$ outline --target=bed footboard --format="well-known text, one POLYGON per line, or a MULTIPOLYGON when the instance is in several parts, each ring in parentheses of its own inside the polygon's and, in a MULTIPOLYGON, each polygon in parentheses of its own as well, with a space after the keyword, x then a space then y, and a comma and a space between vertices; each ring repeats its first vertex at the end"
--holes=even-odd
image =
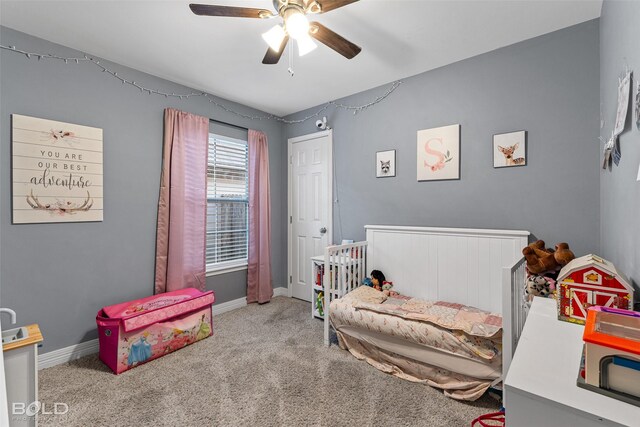
POLYGON ((503 310, 502 314, 503 318, 503 379, 505 378, 523 328, 528 312, 529 306, 526 301, 525 287, 526 273, 526 267, 525 258, 523 257, 512 266, 503 268, 503 310))
POLYGON ((325 258, 323 285, 324 291, 324 344, 329 347, 329 333, 330 329, 329 314, 329 309, 331 301, 341 297, 357 287, 361 285, 367 274, 366 267, 366 261, 367 241, 349 244, 330 246, 325 249, 324 259, 325 258))

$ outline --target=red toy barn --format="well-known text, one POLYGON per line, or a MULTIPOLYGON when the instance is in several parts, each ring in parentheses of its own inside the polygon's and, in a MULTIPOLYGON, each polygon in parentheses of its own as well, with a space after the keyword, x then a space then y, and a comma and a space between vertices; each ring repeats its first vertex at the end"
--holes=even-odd
POLYGON ((628 279, 618 272, 613 264, 595 255, 587 255, 573 260, 562 269, 558 277, 558 291, 557 295, 559 320, 581 324, 585 323, 588 307, 595 306, 612 307, 633 310, 633 289, 628 279))

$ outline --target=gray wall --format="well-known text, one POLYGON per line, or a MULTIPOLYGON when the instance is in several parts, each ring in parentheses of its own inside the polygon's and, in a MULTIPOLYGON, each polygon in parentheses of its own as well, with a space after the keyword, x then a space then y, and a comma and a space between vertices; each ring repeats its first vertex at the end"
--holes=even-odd
MULTIPOLYGON (((334 210, 334 241, 343 238, 364 239, 364 224, 387 224, 483 228, 526 229, 549 244, 566 240, 578 254, 599 250, 599 173, 598 169, 599 77, 599 21, 594 20, 408 78, 386 101, 357 115, 341 110, 328 112, 329 123, 334 129, 334 145, 338 203, 334 210), (461 181, 416 182, 416 130, 461 123, 461 181), (524 129, 528 131, 528 166, 494 170, 492 160, 492 134, 524 129), (397 177, 375 179, 375 151, 397 149, 397 177)), ((343 103, 356 105, 368 102, 384 92, 388 85, 341 99, 343 103)), ((287 127, 287 138, 316 131, 313 122, 287 127)), ((313 108, 290 116, 296 118, 313 112, 313 108)))
MULTIPOLYGON (((601 245, 603 256, 616 264, 634 283, 637 289, 640 282, 640 184, 636 180, 640 159, 640 131, 633 122, 635 118, 630 104, 625 130, 619 138, 622 157, 618 168, 614 165, 610 171, 602 171, 600 175, 601 245)), ((640 76, 640 1, 610 1, 606 0, 603 4, 602 14, 600 22, 600 88, 602 115, 605 124, 600 134, 607 139, 611 134, 616 116, 618 76, 625 70, 625 61, 635 73, 632 80, 634 89, 631 94, 636 95, 635 85, 640 76)))
MULTIPOLYGON (((95 338, 95 314, 103 306, 153 294, 156 221, 162 147, 163 109, 173 107, 246 127, 252 127, 265 132, 269 139, 272 195, 272 225, 274 286, 286 285, 286 227, 282 207, 286 205, 286 183, 280 171, 285 168, 284 136, 281 124, 269 121, 251 122, 213 108, 205 99, 173 100, 153 95, 143 95, 129 86, 125 86, 101 73, 91 64, 66 64, 59 62, 30 60, 14 53, 1 51, 0 99, 0 223, 1 303, 18 311, 19 324, 39 323, 45 336, 44 352, 95 338), (11 225, 10 154, 10 115, 14 113, 98 127, 104 129, 104 152, 105 206, 104 221, 96 223, 11 225)), ((0 28, 0 41, 6 45, 15 45, 26 50, 77 57, 78 52, 7 28, 0 28)), ((246 296, 246 271, 208 277, 207 286, 215 291, 218 303, 246 296)), ((189 92, 188 88, 125 67, 111 64, 118 72, 147 86, 170 92, 189 92)), ((228 103, 245 114, 259 114, 259 112, 241 105, 228 103)))
MULTIPOLYGON (((409 78, 385 102, 357 115, 342 111, 329 111, 329 123, 333 126, 338 203, 334 210, 335 238, 364 238, 363 226, 367 223, 525 229, 550 242, 568 241, 577 253, 599 251, 599 148, 597 142, 599 115, 599 23, 592 21, 409 78), (462 164, 460 181, 417 183, 415 177, 416 130, 456 123, 462 124, 462 164), (491 134, 521 129, 528 130, 528 167, 496 170, 492 168, 491 134), (374 174, 375 151, 397 149, 397 178, 375 179, 374 174)), ((274 286, 286 285, 286 138, 314 132, 313 121, 284 127, 274 122, 251 122, 210 107, 205 100, 178 101, 140 94, 95 71, 90 64, 68 64, 32 60, 4 51, 0 53, 0 141, 0 255, 1 304, 17 310, 20 323, 40 322, 45 335, 45 352, 95 338, 93 316, 104 305, 151 294, 153 287, 156 215, 161 156, 163 108, 173 107, 265 131, 269 137, 272 194, 274 286), (104 128, 105 218, 103 223, 22 225, 10 225, 10 117, 12 113, 23 114, 104 128)), ((78 52, 5 28, 0 28, 0 41, 35 51, 74 55, 78 52)), ((222 302, 245 296, 245 271, 208 278, 208 285, 222 302)), ((189 89, 125 67, 113 65, 122 73, 148 85, 171 92, 189 89)), ((378 96, 387 86, 344 98, 344 103, 361 104, 378 96)), ((236 104, 238 110, 253 114, 255 110, 236 104)), ((290 116, 299 118, 309 110, 290 116)))

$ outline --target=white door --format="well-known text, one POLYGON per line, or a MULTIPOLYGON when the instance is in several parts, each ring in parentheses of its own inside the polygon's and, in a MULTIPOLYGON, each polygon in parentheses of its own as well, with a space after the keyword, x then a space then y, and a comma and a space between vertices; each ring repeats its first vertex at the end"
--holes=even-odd
POLYGON ((324 248, 332 242, 332 130, 328 130, 300 137, 289 139, 289 244, 289 293, 293 297, 311 302, 311 292, 312 274, 310 257, 324 254, 324 248))

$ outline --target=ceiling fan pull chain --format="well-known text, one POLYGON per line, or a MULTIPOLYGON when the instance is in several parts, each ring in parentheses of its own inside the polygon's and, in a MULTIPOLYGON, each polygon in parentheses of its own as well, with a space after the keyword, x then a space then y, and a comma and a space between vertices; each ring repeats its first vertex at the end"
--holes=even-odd
POLYGON ((294 76, 293 63, 293 43, 289 43, 288 47, 289 53, 288 51, 289 61, 289 67, 287 71, 288 71, 292 78, 294 76))

